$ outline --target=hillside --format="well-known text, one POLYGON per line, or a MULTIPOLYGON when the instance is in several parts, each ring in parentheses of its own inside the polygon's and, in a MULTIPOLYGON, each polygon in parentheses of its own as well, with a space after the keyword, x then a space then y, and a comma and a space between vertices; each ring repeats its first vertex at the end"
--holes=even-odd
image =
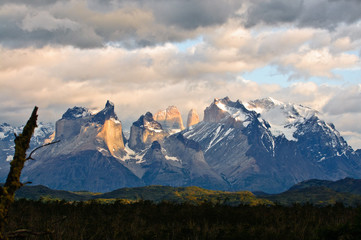
POLYGON ((130 188, 123 188, 106 193, 94 193, 86 191, 73 192, 60 190, 53 190, 44 186, 24 186, 16 193, 16 198, 23 198, 35 200, 44 199, 54 199, 70 201, 80 201, 95 200, 103 202, 111 202, 118 199, 122 199, 130 201, 148 200, 157 203, 164 201, 179 203, 186 203, 198 204, 204 202, 211 202, 215 204, 224 204, 234 206, 242 204, 254 206, 260 204, 271 205, 274 203, 285 205, 291 205, 295 203, 303 204, 308 203, 316 205, 332 205, 339 202, 347 206, 356 206, 361 204, 361 195, 359 191, 361 180, 355 179, 348 178, 337 181, 309 180, 295 185, 285 192, 277 194, 269 194, 262 192, 258 192, 252 193, 248 191, 230 192, 209 190, 194 186, 190 187, 153 186, 130 188))
POLYGON ((51 199, 56 199, 70 201, 81 201, 88 200, 90 199, 92 194, 88 192, 87 193, 89 194, 84 194, 79 193, 79 194, 67 191, 61 190, 54 190, 42 185, 37 185, 35 186, 24 186, 19 189, 16 193, 16 198, 19 199, 24 198, 33 200, 46 199, 44 198, 51 199))
POLYGON ((272 204, 270 201, 262 199, 257 199, 250 191, 231 192, 208 190, 198 187, 180 187, 158 186, 147 186, 149 187, 129 188, 123 188, 107 193, 95 196, 95 199, 110 199, 149 200, 154 202, 169 201, 181 203, 182 202, 199 203, 207 201, 208 202, 232 205, 246 204, 247 205, 272 204))
POLYGON ((256 193, 257 197, 270 200, 270 201, 284 205, 288 205, 296 203, 300 203, 303 204, 307 203, 311 203, 315 205, 331 205, 337 203, 342 203, 347 206, 355 206, 361 204, 361 180, 359 179, 346 178, 337 181, 333 181, 321 180, 314 179, 306 181, 301 182, 293 186, 288 190, 282 193, 278 194, 274 194, 256 193))
POLYGON ((107 201, 119 199, 132 200, 130 201, 141 200, 148 200, 157 203, 163 201, 167 201, 177 203, 184 203, 184 202, 196 204, 204 202, 208 202, 231 205, 235 206, 241 204, 249 205, 272 204, 269 200, 259 199, 250 192, 246 191, 238 192, 229 192, 208 190, 197 187, 180 187, 158 186, 153 186, 133 188, 122 188, 108 193, 100 194, 84 191, 74 192, 59 190, 53 190, 44 186, 39 185, 35 186, 25 186, 16 192, 16 198, 19 199, 24 198, 34 200, 44 199, 49 200, 53 199, 71 201, 83 201, 92 200, 107 201))

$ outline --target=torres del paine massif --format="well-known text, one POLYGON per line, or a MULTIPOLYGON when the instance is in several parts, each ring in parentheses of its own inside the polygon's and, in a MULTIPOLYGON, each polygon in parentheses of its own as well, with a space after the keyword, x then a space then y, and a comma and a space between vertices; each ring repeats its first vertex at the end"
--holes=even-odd
MULTIPOLYGON (((174 105, 154 114, 147 112, 131 125, 129 137, 125 136, 123 127, 114 110, 114 104, 108 101, 104 109, 94 114, 85 107, 69 108, 56 123, 55 128, 50 124, 39 124, 31 143, 33 148, 47 142, 56 141, 60 142, 38 150, 34 155, 35 161, 29 161, 22 172, 22 182, 30 181, 34 184, 41 184, 54 189, 74 190, 86 190, 96 192, 105 192, 124 187, 132 187, 154 185, 179 186, 197 186, 208 189, 234 191, 242 190, 259 191, 270 193, 282 192, 299 182, 311 179, 338 180, 346 177, 361 178, 361 150, 354 150, 340 135, 333 124, 324 122, 317 111, 301 105, 281 102, 271 98, 260 99, 248 102, 233 101, 227 97, 222 99, 215 99, 204 111, 204 117, 202 121, 194 109, 189 112, 186 123, 183 122, 180 112, 174 105)), ((3 123, 0 127, 0 180, 4 183, 13 152, 13 133, 20 130, 3 123)))

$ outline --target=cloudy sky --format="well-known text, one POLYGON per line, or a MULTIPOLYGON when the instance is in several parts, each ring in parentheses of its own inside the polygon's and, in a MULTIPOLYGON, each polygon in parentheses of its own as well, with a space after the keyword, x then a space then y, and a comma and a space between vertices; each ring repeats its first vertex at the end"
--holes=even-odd
POLYGON ((40 106, 39 120, 55 122, 69 107, 80 106, 96 109, 102 108, 108 98, 115 103, 118 117, 127 125, 147 111, 155 112, 175 104, 185 116, 191 108, 196 108, 200 116, 213 99, 228 96, 233 100, 245 101, 270 96, 284 102, 292 102, 309 106, 322 112, 324 120, 334 123, 336 127, 354 148, 361 148, 361 0, 152 0, 0 0, 0 122, 7 122, 14 125, 24 124, 34 105, 40 106))

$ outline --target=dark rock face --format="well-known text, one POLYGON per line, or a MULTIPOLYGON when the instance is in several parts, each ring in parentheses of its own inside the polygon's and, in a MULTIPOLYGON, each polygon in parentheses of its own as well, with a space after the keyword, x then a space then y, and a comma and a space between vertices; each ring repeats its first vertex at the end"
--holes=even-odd
POLYGON ((47 159, 40 159, 36 162, 25 169, 22 181, 31 181, 35 184, 44 184, 53 189, 60 189, 77 191, 82 190, 87 190, 95 192, 104 192, 113 190, 118 188, 127 187, 142 186, 143 182, 117 160, 111 156, 104 156, 101 152, 92 150, 81 151, 73 154, 61 155, 47 159))
POLYGON ((152 145, 148 150, 144 156, 145 163, 144 163, 143 168, 145 172, 142 178, 146 185, 157 185, 157 184, 173 186, 199 186, 211 189, 228 189, 228 186, 226 182, 212 170, 204 160, 203 152, 198 149, 196 142, 180 137, 181 133, 166 139, 164 145, 164 150, 158 142, 153 142, 152 145), (172 160, 168 160, 164 154, 165 152, 174 158, 172 160))
POLYGON ((141 116, 131 127, 130 136, 128 144, 130 148, 136 151, 140 151, 151 145, 153 141, 163 141, 164 137, 168 135, 167 133, 163 131, 162 126, 158 122, 153 119, 153 115, 149 112, 145 113, 147 114, 141 116))
POLYGON ((71 120, 73 120, 90 116, 91 115, 88 109, 83 107, 74 107, 70 109, 69 109, 63 114, 62 119, 71 120))
POLYGON ((185 138, 182 133, 178 133, 169 137, 165 139, 164 146, 168 153, 172 156, 174 156, 181 160, 182 166, 183 171, 186 177, 184 181, 183 186, 190 186, 194 185, 210 189, 229 189, 228 183, 208 165, 204 158, 203 152, 200 145, 195 141, 185 138))
POLYGON ((182 186, 183 182, 184 176, 181 165, 179 162, 172 161, 168 161, 162 151, 161 145, 156 141, 154 141, 149 149, 144 156, 145 163, 142 168, 146 169, 142 179, 146 185, 161 185, 178 186, 182 186))
POLYGON ((114 104, 108 100, 106 104, 104 109, 99 112, 94 116, 93 115, 92 121, 100 124, 104 124, 105 121, 109 119, 113 119, 118 120, 118 118, 114 111, 114 104))
MULTIPOLYGON (((221 109, 216 105, 217 99, 215 99, 213 103, 208 107, 204 110, 204 122, 219 122, 229 116, 229 114, 221 109)), ((221 101, 222 103, 227 104, 228 102, 227 100, 221 101)))

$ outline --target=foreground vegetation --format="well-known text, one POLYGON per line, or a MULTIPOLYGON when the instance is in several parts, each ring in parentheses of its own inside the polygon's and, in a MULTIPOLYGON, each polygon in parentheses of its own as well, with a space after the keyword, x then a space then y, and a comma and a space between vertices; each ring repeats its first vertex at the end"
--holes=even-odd
POLYGON ((94 200, 88 202, 44 201, 32 201, 23 199, 15 202, 9 212, 9 223, 6 230, 12 236, 18 236, 18 239, 66 239, 70 240, 93 239, 299 239, 361 239, 361 207, 351 208, 338 203, 332 206, 318 207, 308 204, 303 205, 297 204, 292 206, 268 205, 259 205, 255 206, 241 205, 234 207, 227 205, 204 202, 200 204, 161 202, 156 204, 150 201, 138 201, 131 203, 119 200, 107 205, 94 200), (27 229, 22 231, 27 233, 24 238, 19 238, 21 232, 13 233, 20 229, 27 229))

